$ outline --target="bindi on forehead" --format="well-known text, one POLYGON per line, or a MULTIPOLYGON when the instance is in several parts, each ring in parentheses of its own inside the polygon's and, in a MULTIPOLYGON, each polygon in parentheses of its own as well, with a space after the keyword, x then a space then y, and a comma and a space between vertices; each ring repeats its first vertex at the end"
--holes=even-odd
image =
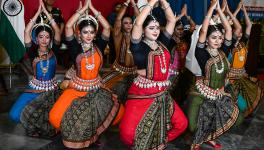
POLYGON ((91 27, 85 27, 87 28, 83 28, 82 31, 84 33, 88 33, 86 32, 90 33, 94 33, 96 31, 91 27))
POLYGON ((215 31, 217 32, 213 32, 210 36, 215 36, 213 37, 218 36, 222 36, 223 34, 219 31, 215 31))

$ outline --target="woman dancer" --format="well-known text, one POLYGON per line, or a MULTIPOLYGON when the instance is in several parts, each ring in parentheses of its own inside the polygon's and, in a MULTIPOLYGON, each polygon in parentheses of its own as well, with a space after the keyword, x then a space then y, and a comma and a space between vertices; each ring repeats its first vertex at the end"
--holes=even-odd
POLYGON ((54 128, 51 125, 48 120, 48 115, 49 111, 53 105, 60 94, 57 90, 57 82, 54 77, 55 77, 56 65, 56 58, 54 54, 59 50, 60 40, 61 40, 59 28, 52 17, 47 11, 44 6, 42 0, 39 0, 39 7, 37 12, 27 25, 25 29, 25 44, 28 54, 32 61, 33 73, 34 73, 33 78, 29 83, 25 91, 18 99, 11 109, 9 114, 11 119, 17 123, 21 122, 26 131, 29 136, 43 136, 47 137, 54 136, 56 132, 54 128), (35 25, 35 21, 42 11, 46 14, 50 22, 52 27, 42 21, 35 25))
MULTIPOLYGON (((102 80, 106 87, 113 90, 115 94, 119 95, 118 96, 118 100, 122 103, 126 100, 127 94, 128 89, 132 82, 134 74, 136 74, 136 66, 135 66, 133 61, 133 57, 130 50, 130 43, 132 27, 132 21, 133 21, 131 16, 125 15, 126 11, 130 4, 131 4, 134 10, 135 17, 136 16, 137 16, 139 12, 139 11, 136 4, 134 0, 126 0, 128 1, 124 2, 121 8, 118 13, 114 24, 113 33, 113 37, 115 48, 116 58, 114 64, 113 64, 111 72, 103 75, 102 80)), ((113 125, 117 124, 120 120, 121 119, 124 112, 124 108, 123 105, 120 105, 119 113, 113 123, 113 125)))
POLYGON ((71 148, 81 148, 88 147, 95 142, 103 131, 106 130, 115 116, 118 110, 119 104, 115 95, 110 91, 104 88, 104 87, 101 83, 101 79, 99 75, 99 71, 103 62, 101 51, 105 50, 110 33, 110 26, 104 17, 93 6, 90 0, 86 0, 85 5, 72 16, 68 21, 66 25, 66 30, 65 32, 68 46, 71 51, 71 55, 75 56, 75 75, 72 77, 68 87, 59 98, 54 105, 49 115, 50 121, 55 128, 61 131, 64 146, 71 148), (94 39, 98 30, 98 22, 94 19, 97 18, 103 27, 102 34, 94 39), (74 36, 74 32, 73 27, 76 22, 78 30, 80 44, 74 36), (88 8, 95 14, 95 18, 84 13, 88 8))
POLYGON ((120 124, 120 135, 123 142, 129 146, 139 150, 160 149, 165 149, 167 142, 172 140, 179 136, 187 127, 187 120, 180 108, 173 100, 167 92, 167 88, 170 82, 167 79, 170 60, 170 53, 167 49, 172 33, 173 33, 176 20, 170 7, 166 0, 161 0, 159 1, 166 15, 167 23, 164 32, 160 33, 160 27, 159 23, 154 16, 148 15, 158 0, 150 0, 148 4, 144 8, 136 19, 132 32, 131 47, 131 51, 134 58, 134 62, 137 67, 138 76, 134 80, 133 84, 128 91, 128 98, 125 105, 125 113, 120 124))
POLYGON ((240 111, 244 112, 244 116, 246 117, 253 112, 256 107, 258 104, 262 96, 262 90, 258 87, 257 83, 252 81, 248 78, 244 67, 245 67, 247 55, 248 51, 246 46, 250 35, 252 24, 245 8, 245 7, 241 1, 240 3, 234 14, 232 14, 228 7, 227 7, 226 11, 232 20, 233 23, 237 32, 234 32, 233 37, 234 49, 233 47, 232 53, 231 68, 228 76, 232 85, 232 86, 235 91, 235 93, 238 93, 238 104, 240 111), (237 14, 241 8, 241 6, 244 14, 245 18, 246 29, 244 34, 242 34, 242 29, 240 24, 236 17, 237 14))
POLYGON ((180 15, 176 17, 177 22, 172 37, 171 42, 168 48, 171 50, 171 62, 169 70, 169 78, 172 83, 171 87, 170 88, 170 93, 172 97, 176 99, 180 106, 184 102, 182 101, 186 100, 188 94, 188 90, 189 90, 191 85, 194 81, 194 77, 191 72, 187 69, 185 69, 186 56, 190 47, 192 34, 195 29, 196 25, 195 23, 189 15, 188 17, 187 9, 187 5, 185 4, 182 9, 180 15), (188 30, 184 30, 184 27, 180 19, 185 16, 186 17, 190 24, 190 28, 188 30))
POLYGON ((224 15, 220 7, 218 0, 212 0, 206 16, 203 22, 195 52, 195 56, 202 71, 202 78, 197 80, 194 88, 189 97, 188 115, 189 123, 189 127, 190 131, 195 133, 193 140, 192 149, 200 149, 200 144, 205 142, 209 144, 215 148, 222 148, 221 144, 215 142, 214 140, 229 129, 236 122, 239 112, 237 107, 234 102, 233 98, 230 94, 226 92, 224 86, 225 86, 226 76, 228 72, 228 61, 226 55, 228 55, 230 47, 232 44, 232 29, 224 15), (219 15, 225 30, 224 37, 223 41, 223 36, 222 25, 209 25, 212 14, 215 9, 219 15))

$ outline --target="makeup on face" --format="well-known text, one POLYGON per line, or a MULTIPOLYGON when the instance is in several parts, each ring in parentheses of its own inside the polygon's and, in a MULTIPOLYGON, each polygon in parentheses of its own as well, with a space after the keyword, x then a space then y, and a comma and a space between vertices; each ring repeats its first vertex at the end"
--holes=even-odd
POLYGON ((148 26, 147 25, 144 31, 146 39, 147 38, 150 40, 156 40, 158 37, 160 33, 160 26, 158 22, 156 21, 151 21, 148 26))
POLYGON ((47 46, 50 42, 50 37, 49 33, 45 31, 41 31, 38 35, 37 38, 38 43, 42 46, 47 46))
POLYGON ((210 47, 215 49, 220 48, 223 41, 223 35, 220 31, 216 31, 212 33, 208 38, 208 44, 210 47))
POLYGON ((94 39, 96 35, 96 33, 95 29, 91 26, 86 26, 88 27, 84 27, 81 32, 81 38, 84 43, 91 43, 94 39))

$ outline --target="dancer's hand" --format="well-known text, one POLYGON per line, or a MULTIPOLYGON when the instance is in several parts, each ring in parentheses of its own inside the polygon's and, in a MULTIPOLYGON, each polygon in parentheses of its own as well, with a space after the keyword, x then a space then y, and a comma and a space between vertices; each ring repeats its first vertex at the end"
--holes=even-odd
POLYGON ((210 6, 210 8, 215 9, 216 9, 217 3, 218 5, 218 0, 212 0, 210 6))
POLYGON ((183 8, 182 6, 181 15, 183 16, 187 16, 187 4, 184 4, 183 8))
POLYGON ((218 11, 222 11, 219 1, 220 0, 217 0, 216 10, 218 11))

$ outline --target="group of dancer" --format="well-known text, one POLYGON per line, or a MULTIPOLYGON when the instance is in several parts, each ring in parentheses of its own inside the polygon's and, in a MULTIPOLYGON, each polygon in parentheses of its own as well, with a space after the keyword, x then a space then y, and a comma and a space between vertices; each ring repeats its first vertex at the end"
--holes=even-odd
POLYGON ((244 4, 240 2, 234 14, 230 11, 226 0, 220 5, 218 0, 212 0, 200 29, 198 41, 195 50, 195 56, 202 72, 202 76, 196 77, 184 67, 186 57, 192 41, 192 34, 196 25, 187 12, 187 5, 184 5, 179 15, 174 14, 167 0, 150 0, 140 12, 134 0, 128 0, 124 2, 117 16, 113 28, 93 5, 91 0, 86 0, 65 24, 65 31, 66 43, 74 63, 72 67, 66 74, 67 79, 63 84, 63 89, 58 84, 55 78, 56 66, 56 59, 61 39, 61 30, 55 21, 46 9, 44 3, 40 0, 38 10, 34 16, 27 25, 25 31, 25 45, 32 62, 34 74, 25 91, 18 99, 11 109, 10 118, 16 122, 22 124, 29 136, 38 137, 52 137, 61 133, 64 146, 75 149, 88 147, 97 142, 102 133, 112 125, 119 125, 120 139, 131 148, 139 150, 160 149, 165 149, 167 143, 177 138, 188 128, 192 135, 191 149, 200 149, 200 145, 204 143, 208 144, 215 148, 222 148, 221 144, 214 140, 229 130, 232 126, 240 124, 242 120, 253 112, 259 103, 262 95, 262 91, 255 81, 250 80, 244 68, 248 51, 247 46, 252 24, 248 16, 244 4), (111 30, 116 53, 116 59, 109 73, 103 74, 101 78, 99 73, 103 63, 103 52, 109 42, 111 30), (162 28, 156 17, 152 15, 152 9, 158 5, 163 9, 167 22, 162 28), (242 28, 236 17, 241 8, 245 17, 246 30, 242 35, 242 28), (133 7, 136 19, 126 15, 126 10, 129 5, 133 7), (185 30, 181 21, 181 17, 186 17, 190 24, 189 29, 185 30), (41 13, 45 14, 50 22, 44 23, 41 13), (191 86, 183 87, 186 82, 194 81, 191 86), (98 30, 100 22, 102 29, 98 30), (41 22, 36 23, 39 17, 41 22), (95 16, 89 15, 90 11, 95 16))

